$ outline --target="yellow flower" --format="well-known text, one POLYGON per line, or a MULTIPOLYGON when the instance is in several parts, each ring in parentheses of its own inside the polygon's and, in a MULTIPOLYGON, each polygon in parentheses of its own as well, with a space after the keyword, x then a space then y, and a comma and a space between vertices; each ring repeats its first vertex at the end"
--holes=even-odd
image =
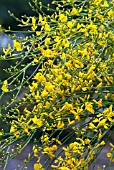
POLYGON ((62 121, 58 121, 57 128, 60 129, 64 127, 64 122, 62 121))
POLYGON ((57 36, 56 37, 54 40, 55 42, 60 43, 60 38, 61 37, 57 36))
POLYGON ((18 51, 22 51, 21 44, 15 40, 13 41, 14 43, 14 48, 18 51))
POLYGON ((63 15, 65 14, 60 14, 59 18, 61 22, 67 22, 67 16, 63 15))
POLYGON ((71 122, 69 117, 68 119, 68 124, 69 126, 75 123, 75 121, 73 119, 71 122))
POLYGON ((33 63, 38 63, 38 59, 36 58, 34 58, 33 63))
POLYGON ((16 130, 16 128, 13 124, 10 129, 10 133, 14 133, 16 130))
POLYGON ((95 129, 96 127, 91 121, 89 124, 89 128, 91 129, 95 129))
POLYGON ((73 24, 70 20, 67 24, 67 26, 71 29, 73 26, 73 24))
POLYGON ((54 145, 49 149, 52 151, 53 151, 57 150, 57 146, 55 145, 54 145))
POLYGON ((69 104, 68 102, 65 102, 64 106, 60 109, 60 111, 67 110, 73 110, 73 104, 69 104))
POLYGON ((81 27, 85 27, 84 24, 82 24, 78 23, 77 26, 77 30, 81 28, 81 27))
POLYGON ((78 14, 78 10, 76 8, 72 8, 71 14, 72 12, 75 16, 76 15, 78 14))
POLYGON ((39 22, 43 21, 42 20, 42 17, 40 13, 39 15, 39 22))
POLYGON ((45 49, 47 50, 43 50, 43 55, 48 58, 55 58, 53 57, 57 56, 58 53, 55 51, 50 50, 52 49, 45 49))
MULTIPOLYGON (((89 75, 93 74, 94 69, 95 71, 96 65, 94 63, 89 69, 87 73, 87 76, 89 76, 89 75)), ((90 77, 87 77, 87 79, 88 78, 90 77)))
POLYGON ((107 157, 110 158, 112 157, 112 153, 108 152, 110 153, 107 153, 107 157))
POLYGON ((71 61, 67 61, 69 62, 65 62, 65 64, 68 68, 72 68, 72 66, 71 61))
POLYGON ((102 99, 101 99, 98 101, 97 102, 94 98, 93 100, 98 106, 98 108, 102 107, 102 99))
POLYGON ((7 85, 8 83, 8 81, 6 79, 4 82, 4 85, 7 85))
POLYGON ((49 45, 50 43, 51 38, 50 40, 50 38, 46 38, 45 41, 45 45, 49 45))
POLYGON ((109 5, 107 1, 105 0, 103 6, 107 8, 108 6, 109 8, 109 5))
POLYGON ((35 79, 39 82, 45 82, 46 80, 46 78, 41 74, 43 73, 37 73, 34 77, 33 79, 35 79))
POLYGON ((11 51, 12 50, 10 44, 8 44, 8 49, 5 50, 3 47, 3 53, 4 51, 5 55, 8 55, 11 51))
POLYGON ((69 47, 70 43, 67 39, 65 39, 62 41, 62 45, 65 47, 69 47))
POLYGON ((41 119, 37 119, 37 118, 36 114, 33 119, 32 117, 32 122, 33 120, 34 124, 38 125, 38 127, 41 127, 43 125, 43 121, 41 119))
POLYGON ((43 136, 41 136, 41 142, 44 143, 48 144, 49 142, 49 138, 47 134, 43 136))
MULTIPOLYGON (((83 68, 84 67, 83 63, 77 59, 73 61, 74 64, 76 68, 83 68)), ((86 55, 83 53, 83 56, 86 55)), ((84 52, 84 51, 83 51, 84 52)))
POLYGON ((29 17, 27 20, 28 21, 23 21, 22 19, 22 23, 25 25, 27 25, 29 23, 30 19, 29 17))
POLYGON ((32 30, 36 30, 37 28, 36 22, 36 18, 34 17, 32 17, 32 23, 33 27, 32 25, 32 30))
POLYGON ((46 24, 45 25, 44 29, 49 32, 51 30, 50 25, 46 24))
POLYGON ((91 102, 85 102, 85 110, 89 111, 90 113, 94 114, 94 110, 91 102))
POLYGON ((57 146, 55 145, 51 146, 53 147, 48 147, 44 148, 44 152, 41 153, 45 154, 49 154, 48 155, 51 159, 56 156, 54 154, 54 153, 57 149, 57 146))
POLYGON ((32 87, 33 85, 34 89, 37 89, 38 85, 37 83, 32 82, 32 87))
POLYGON ((39 99, 40 95, 39 97, 39 91, 37 89, 36 95, 34 92, 32 95, 36 100, 38 103, 39 99))
POLYGON ((48 61, 49 65, 51 65, 52 67, 53 62, 54 61, 49 59, 48 61))
POLYGON ((114 148, 114 144, 110 143, 110 145, 112 148, 113 150, 114 148))
POLYGON ((98 139, 101 139, 102 135, 102 132, 100 128, 99 130, 98 139))
POLYGON ((95 0, 94 3, 94 4, 98 5, 103 1, 101 0, 95 0))
POLYGON ((54 91, 54 87, 50 82, 46 82, 45 84, 45 88, 43 88, 49 92, 53 92, 54 91))
POLYGON ((97 126, 99 128, 101 126, 102 126, 106 129, 108 129, 108 124, 106 123, 107 119, 101 119, 103 120, 99 120, 99 122, 97 126))
POLYGON ((102 15, 98 15, 97 18, 99 18, 101 22, 104 22, 104 17, 102 15))
POLYGON ((47 96, 48 94, 49 93, 45 90, 44 89, 41 95, 43 98, 47 96))
MULTIPOLYGON (((70 110, 70 111, 74 116, 75 120, 80 120, 79 110, 78 112, 77 112, 73 110, 70 110)), ((80 111, 81 112, 82 112, 81 108, 80 111)))
POLYGON ((41 21, 41 25, 44 26, 46 24, 46 20, 42 20, 44 21, 41 21))
POLYGON ((36 23, 36 18, 34 17, 32 17, 32 24, 35 25, 36 23))
POLYGON ((44 169, 40 163, 36 163, 35 165, 34 163, 34 170, 44 170, 44 169))
POLYGON ((112 17, 114 17, 114 12, 111 8, 108 12, 108 16, 111 18, 112 17))
POLYGON ((8 82, 9 81, 5 80, 1 88, 3 92, 8 92, 9 91, 7 87, 8 82))
POLYGON ((33 83, 32 81, 32 86, 29 85, 30 92, 33 92, 36 88, 37 90, 38 84, 34 82, 33 83))
POLYGON ((38 36, 42 33, 40 31, 36 31, 36 35, 38 36))
POLYGON ((59 168, 59 170, 71 170, 67 167, 62 166, 62 167, 59 168))
POLYGON ((91 140, 90 139, 86 139, 85 142, 85 144, 90 144, 91 140))
POLYGON ((97 25, 93 24, 92 20, 90 24, 91 25, 89 25, 86 27, 92 31, 91 33, 94 32, 92 33, 97 33, 97 25))
POLYGON ((103 145, 105 145, 105 142, 103 141, 100 143, 95 147, 96 149, 103 145))

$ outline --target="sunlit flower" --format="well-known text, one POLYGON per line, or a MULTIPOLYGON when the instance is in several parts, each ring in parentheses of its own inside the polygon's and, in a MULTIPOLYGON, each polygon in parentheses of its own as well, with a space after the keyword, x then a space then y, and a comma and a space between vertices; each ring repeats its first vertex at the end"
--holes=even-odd
POLYGON ((9 81, 5 80, 1 88, 3 92, 7 93, 9 91, 7 87, 8 82, 9 81))
POLYGON ((91 102, 85 102, 85 109, 91 113, 94 114, 94 110, 91 102))
POLYGON ((59 17, 60 21, 63 22, 67 22, 67 16, 63 15, 65 14, 60 14, 59 17))
POLYGON ((40 163, 36 163, 35 165, 34 163, 34 170, 44 170, 44 169, 40 163))
POLYGON ((22 48, 20 43, 15 40, 13 41, 14 43, 14 48, 18 51, 22 51, 22 48))
POLYGON ((44 89, 41 95, 43 98, 47 96, 48 94, 49 93, 45 90, 44 89))

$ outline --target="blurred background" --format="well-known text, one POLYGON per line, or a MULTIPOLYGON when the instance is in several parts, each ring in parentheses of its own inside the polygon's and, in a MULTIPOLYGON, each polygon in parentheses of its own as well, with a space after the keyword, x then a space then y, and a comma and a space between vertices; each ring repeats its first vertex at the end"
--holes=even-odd
MULTIPOLYGON (((17 1, 11 0, 0 0, 0 24, 2 28, 8 29, 9 25, 11 29, 12 30, 16 30, 16 31, 21 29, 22 31, 22 28, 16 26, 18 25, 17 21, 14 18, 9 15, 8 10, 12 12, 10 13, 14 13, 15 16, 19 18, 21 18, 21 16, 27 14, 25 15, 31 16, 29 15, 33 15, 33 11, 31 9, 31 7, 30 7, 28 2, 32 0, 21 0, 17 1)), ((9 43, 12 47, 13 43, 12 40, 8 38, 5 34, 2 33, 1 28, 0 30, 0 54, 2 54, 2 47, 7 48, 7 46, 9 43)), ((6 75, 4 71, 3 72, 3 68, 6 68, 8 66, 9 62, 0 60, 0 80, 2 80, 3 81, 6 77, 6 75)), ((24 36, 19 33, 17 34, 20 36, 24 36)))
MULTIPOLYGON (((25 37, 25 34, 20 33, 20 30, 27 29, 27 28, 18 27, 17 25, 19 24, 13 17, 12 18, 8 12, 9 11, 14 14, 17 18, 21 19, 21 16, 25 15, 30 16, 36 15, 34 16, 38 17, 38 10, 37 13, 33 12, 29 4, 30 1, 33 4, 32 0, 16 0, 18 1, 10 0, 0 0, 0 22, 1 28, 9 29, 8 28, 10 25, 11 30, 16 31, 18 31, 19 32, 15 34, 20 37, 25 37)), ((3 33, 2 32, 0 28, 0 54, 2 54, 2 47, 7 48, 7 46, 9 43, 12 47, 13 43, 12 40, 9 38, 3 33)), ((2 80, 2 81, 7 78, 7 76, 3 70, 3 68, 7 68, 10 63, 10 62, 0 60, 0 80, 2 80)), ((39 3, 41 1, 43 5, 47 6, 47 4, 51 4, 51 0, 38 0, 39 3)), ((43 7, 43 10, 46 14, 50 14, 50 12, 45 10, 43 7)), ((54 5, 50 5, 50 6, 54 8, 54 5)))
MULTIPOLYGON (((26 14, 26 15, 30 16, 34 14, 35 14, 31 9, 30 5, 29 7, 29 2, 32 2, 32 0, 16 0, 18 1, 10 0, 0 0, 0 25, 1 25, 6 28, 9 26, 11 26, 12 29, 17 29, 17 23, 13 18, 9 16, 8 11, 9 10, 13 13, 14 13, 16 17, 20 18, 21 16, 26 14)), ((40 0, 40 1, 38 0, 38 2, 42 2, 43 6, 44 5, 50 4, 52 8, 53 7, 55 6, 53 5, 51 5, 52 0, 40 0)), ((49 12, 46 12, 45 10, 45 12, 49 14, 49 12)))
MULTIPOLYGON (((26 15, 30 16, 34 14, 34 13, 29 5, 29 1, 32 1, 30 0, 21 0, 17 1, 11 0, 0 0, 0 24, 2 28, 8 29, 9 25, 11 29, 11 30, 20 31, 20 28, 22 31, 22 28, 16 26, 19 24, 14 18, 9 15, 8 11, 12 11, 10 12, 15 14, 14 15, 18 18, 21 18, 22 15, 26 15)), ((12 41, 7 37, 3 34, 2 34, 0 30, 0 47, 1 47, 0 49, 2 50, 2 47, 7 47, 7 45, 9 42, 12 46, 12 41)))
POLYGON ((17 25, 16 27, 17 24, 15 20, 11 17, 10 16, 8 13, 8 9, 9 10, 13 13, 16 15, 15 16, 20 18, 20 16, 25 14, 29 15, 33 15, 31 14, 33 13, 28 3, 31 0, 21 0, 17 1, 11 0, 0 0, 0 26, 1 24, 4 28, 8 28, 8 26, 11 26, 12 29, 17 29, 17 25))

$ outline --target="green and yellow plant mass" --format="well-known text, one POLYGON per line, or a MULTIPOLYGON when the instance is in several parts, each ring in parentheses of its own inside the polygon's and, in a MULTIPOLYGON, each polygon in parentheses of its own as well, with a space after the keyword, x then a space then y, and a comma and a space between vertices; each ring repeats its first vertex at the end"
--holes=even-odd
MULTIPOLYGON (((23 152, 24 148, 32 141, 32 149, 30 153, 27 153, 26 160, 23 160, 23 165, 16 168, 20 170, 29 168, 28 165, 31 160, 35 160, 32 170, 88 170, 91 165, 95 166, 97 158, 110 137, 114 132, 114 1, 98 0, 82 1, 78 0, 56 0, 52 1, 54 8, 52 9, 50 4, 44 7, 42 3, 34 0, 30 4, 32 10, 36 12, 34 16, 24 16, 20 19, 11 14, 18 22, 18 26, 26 29, 25 34, 25 38, 21 38, 14 35, 12 36, 13 46, 9 44, 7 48, 3 48, 3 53, 0 57, 0 61, 13 61, 9 68, 4 68, 7 74, 7 78, 0 82, 1 88, 0 102, 5 98, 5 102, 0 109, 0 121, 4 124, 0 132, 0 166, 7 170, 8 162, 14 159, 19 154, 23 152), (48 16, 43 10, 44 9, 50 12, 48 16), (7 95, 11 95, 11 100, 7 100, 7 95), (47 159, 43 162, 44 157, 47 159)), ((114 161, 114 144, 110 143, 111 148, 107 155, 109 162, 104 166, 108 169, 114 161)), ((5 33, 11 33, 16 31, 8 29, 2 31, 5 33)), ((99 170, 104 167, 96 167, 99 170)))

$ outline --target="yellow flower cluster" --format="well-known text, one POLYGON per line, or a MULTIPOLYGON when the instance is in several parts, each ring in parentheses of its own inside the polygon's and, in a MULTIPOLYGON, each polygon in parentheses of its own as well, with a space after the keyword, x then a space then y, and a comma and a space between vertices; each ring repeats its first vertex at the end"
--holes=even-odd
MULTIPOLYGON (((18 53, 20 61, 15 64, 14 71, 13 73, 12 68, 8 70, 12 77, 2 83, 2 95, 6 92, 14 92, 12 101, 15 106, 7 111, 6 120, 9 119, 11 137, 6 140, 21 140, 23 136, 27 137, 29 142, 39 128, 42 132, 41 137, 37 140, 41 142, 40 151, 38 150, 38 141, 33 148, 33 156, 42 159, 46 156, 53 161, 50 166, 54 169, 63 170, 69 170, 88 169, 89 165, 96 159, 99 147, 103 147, 107 141, 102 139, 106 132, 113 127, 114 123, 114 107, 113 109, 114 94, 113 90, 114 86, 114 56, 113 43, 114 37, 113 22, 114 16, 113 7, 114 7, 113 3, 105 0, 92 0, 86 4, 84 0, 78 4, 71 0, 52 1, 55 3, 56 9, 54 13, 46 16, 42 11, 37 18, 34 16, 26 19, 26 21, 21 20, 22 24, 19 26, 29 26, 31 35, 22 40, 14 39, 14 46, 12 50, 8 45, 8 49, 4 51, 2 58, 7 59, 12 51, 18 53), (23 98, 18 100, 18 95, 20 94, 21 88, 25 89, 26 93, 23 98), (61 135, 65 129, 70 129, 72 130, 61 139, 61 135), (10 90, 9 85, 13 85, 14 89, 10 90), (57 154, 58 148, 62 148, 59 154, 57 154), (70 141, 66 145, 65 141, 70 141), (72 141, 75 134, 76 138, 72 141), (27 75, 30 70, 30 76, 27 75), (29 60, 29 64, 25 62, 29 60), (39 156, 39 152, 42 154, 39 156)), ((42 170, 46 167, 40 161, 33 165, 35 170, 42 170)), ((107 155, 113 162, 112 150, 107 155)), ((22 141, 20 144, 20 149, 25 146, 22 141)), ((13 53, 11 58, 15 57, 13 53)), ((7 106, 4 108, 7 110, 7 106)))

